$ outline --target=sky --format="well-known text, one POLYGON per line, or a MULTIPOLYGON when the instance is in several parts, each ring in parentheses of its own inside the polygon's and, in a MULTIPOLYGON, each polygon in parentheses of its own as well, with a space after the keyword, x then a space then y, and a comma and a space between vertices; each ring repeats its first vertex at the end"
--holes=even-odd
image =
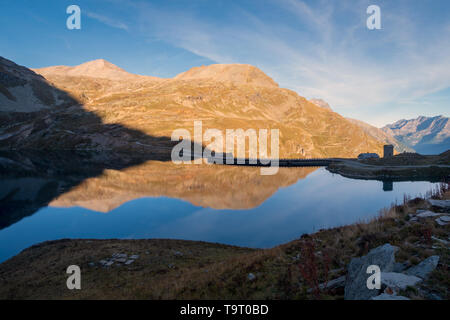
POLYGON ((133 73, 162 77, 172 77, 193 67, 218 63, 241 63, 255 65, 275 80, 281 87, 290 89, 307 98, 321 98, 328 102, 335 111, 345 116, 362 120, 378 127, 403 119, 411 119, 420 116, 449 116, 450 102, 450 0, 193 0, 69 0, 0 0, 0 55, 21 65, 34 68, 56 65, 77 65, 87 61, 102 58, 133 73), (81 30, 69 30, 65 24, 69 15, 65 12, 69 5, 78 5, 81 10, 81 30), (381 29, 369 30, 366 24, 368 18, 367 9, 372 4, 380 7, 381 29))

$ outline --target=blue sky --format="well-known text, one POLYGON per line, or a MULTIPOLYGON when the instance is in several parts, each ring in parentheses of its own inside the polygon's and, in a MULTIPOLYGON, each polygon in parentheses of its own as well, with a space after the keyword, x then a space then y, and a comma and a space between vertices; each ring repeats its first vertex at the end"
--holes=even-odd
POLYGON ((259 67, 283 87, 291 89, 308 98, 322 98, 330 103, 333 109, 345 116, 357 118, 378 126, 404 118, 414 118, 420 115, 432 116, 441 114, 449 117, 450 98, 450 0, 313 0, 188 0, 180 1, 162 0, 141 1, 109 0, 53 0, 0 0, 0 55, 26 66, 35 68, 53 65, 75 65, 98 58, 103 58, 133 73, 165 77, 171 77, 192 67, 214 63, 247 63, 259 67), (81 7, 82 30, 67 30, 66 25, 66 8, 73 3, 81 7), (380 5, 382 30, 368 30, 366 26, 366 8, 372 4, 380 5))

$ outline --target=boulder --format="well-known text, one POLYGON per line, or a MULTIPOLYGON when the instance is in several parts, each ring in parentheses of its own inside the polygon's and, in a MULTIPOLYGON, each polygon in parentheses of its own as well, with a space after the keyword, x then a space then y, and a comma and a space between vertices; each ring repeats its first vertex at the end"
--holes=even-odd
POLYGON ((410 263, 409 262, 406 262, 402 263, 395 263, 394 265, 393 272, 402 272, 410 266, 410 263))
MULTIPOLYGON (((328 290, 338 289, 336 288, 344 287, 346 282, 346 276, 342 276, 335 279, 328 281, 326 284, 324 283, 319 284, 320 291, 325 289, 328 290)), ((307 289, 308 293, 310 293, 314 290, 311 289, 307 289)))
POLYGON ((430 211, 426 211, 422 212, 416 215, 416 217, 421 218, 434 217, 442 215, 441 213, 437 213, 430 211))
POLYGON ((345 293, 344 298, 347 300, 367 300, 378 295, 378 290, 374 289, 372 290, 367 288, 367 280, 370 274, 367 274, 367 267, 371 265, 376 265, 380 268, 381 272, 389 272, 393 271, 395 263, 395 253, 398 249, 398 248, 387 243, 383 245, 373 249, 365 256, 357 258, 353 258, 347 267, 348 272, 347 275, 345 287, 345 293))
POLYGON ((417 265, 410 268, 404 272, 408 275, 419 277, 422 279, 426 279, 431 272, 436 268, 439 262, 440 257, 436 255, 435 256, 431 256, 423 261, 417 265))
POLYGON ((335 289, 340 287, 344 287, 346 282, 346 276, 342 276, 335 279, 328 281, 325 287, 325 283, 319 285, 319 288, 323 290, 324 289, 335 289))
POLYGON ((405 289, 409 286, 414 286, 418 283, 422 281, 422 279, 416 276, 410 275, 406 275, 402 273, 388 272, 382 272, 381 275, 381 283, 386 286, 396 291, 405 289))
POLYGON ((385 293, 382 293, 382 294, 371 298, 370 300, 411 300, 408 298, 403 296, 391 295, 385 293))
POLYGON ((450 209, 450 200, 439 200, 429 199, 428 202, 433 206, 446 209, 450 209))
POLYGON ((441 226, 445 226, 447 225, 447 221, 446 223, 445 221, 440 218, 442 217, 435 219, 436 223, 440 225, 441 226))

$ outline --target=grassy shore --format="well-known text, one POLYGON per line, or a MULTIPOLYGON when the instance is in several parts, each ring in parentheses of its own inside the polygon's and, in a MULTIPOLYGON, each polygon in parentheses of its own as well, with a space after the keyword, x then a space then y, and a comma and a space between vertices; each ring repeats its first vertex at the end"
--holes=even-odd
MULTIPOLYGON (((430 209, 430 204, 423 198, 409 199, 405 196, 404 203, 383 210, 376 219, 347 226, 324 230, 270 249, 253 249, 202 242, 175 240, 63 240, 46 242, 29 248, 0 265, 0 299, 7 299, 315 299, 343 299, 344 289, 340 287, 326 290, 321 288, 320 284, 345 275, 347 266, 352 258, 364 255, 373 248, 388 243, 399 247, 396 257, 397 262, 412 266, 432 255, 440 255, 440 263, 428 279, 416 287, 407 289, 402 295, 415 299, 430 299, 430 294, 446 299, 450 298, 450 276, 448 268, 450 261, 448 245, 443 243, 449 240, 449 225, 443 226, 437 224, 433 218, 411 219, 418 209, 430 209), (66 270, 69 265, 80 265, 82 276, 82 290, 68 290, 66 286, 67 275, 66 270), (138 255, 130 265, 117 262, 107 267, 103 264, 117 254, 138 255)), ((448 184, 442 184, 441 188, 431 191, 428 197, 450 199, 448 184)))
POLYGON ((423 155, 412 153, 406 153, 397 155, 393 157, 387 158, 356 160, 347 160, 331 163, 326 169, 333 173, 337 173, 350 178, 371 179, 411 180, 419 180, 442 181, 443 178, 450 176, 450 150, 438 155, 423 155))

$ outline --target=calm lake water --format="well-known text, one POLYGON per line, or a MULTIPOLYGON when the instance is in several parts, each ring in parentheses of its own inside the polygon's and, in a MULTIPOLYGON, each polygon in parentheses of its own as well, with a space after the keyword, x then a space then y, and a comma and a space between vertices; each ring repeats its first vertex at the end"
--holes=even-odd
MULTIPOLYGON (((43 241, 67 238, 119 238, 123 239, 164 238, 198 240, 243 246, 267 248, 298 238, 303 234, 325 228, 349 224, 376 216, 380 210, 394 202, 402 202, 404 193, 412 196, 424 194, 436 185, 429 182, 394 182, 392 191, 384 191, 382 181, 354 180, 330 173, 324 168, 282 168, 276 176, 260 176, 258 168, 219 166, 177 166, 171 163, 152 161, 121 168, 103 168, 99 171, 88 168, 89 174, 80 176, 83 166, 63 170, 42 160, 25 169, 7 167, 4 157, 0 190, 0 262, 10 258, 29 246, 43 241)), ((18 163, 30 166, 24 159, 12 159, 18 163)))

